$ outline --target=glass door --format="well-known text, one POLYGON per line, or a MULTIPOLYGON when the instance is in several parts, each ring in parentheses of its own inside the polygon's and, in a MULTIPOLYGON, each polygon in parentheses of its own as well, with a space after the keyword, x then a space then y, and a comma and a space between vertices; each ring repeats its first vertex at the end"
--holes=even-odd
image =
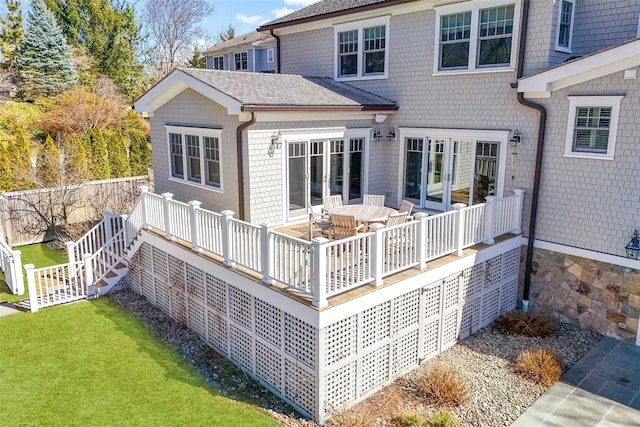
POLYGON ((304 140, 299 142, 288 142, 288 158, 287 162, 288 184, 288 218, 305 215, 307 211, 307 203, 308 197, 306 181, 307 173, 307 147, 308 143, 304 140))

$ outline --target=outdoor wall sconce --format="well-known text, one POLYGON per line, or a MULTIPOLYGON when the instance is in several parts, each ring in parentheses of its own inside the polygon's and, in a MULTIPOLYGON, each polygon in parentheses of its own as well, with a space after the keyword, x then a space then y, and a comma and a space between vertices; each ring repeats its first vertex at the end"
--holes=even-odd
POLYGON ((380 141, 381 141, 383 136, 380 130, 380 128, 375 128, 375 129, 373 133, 373 139, 374 139, 379 142, 380 141))
POLYGON ((513 134, 509 140, 511 147, 516 147, 522 144, 522 136, 519 132, 517 128, 516 130, 513 131, 513 134))
POLYGON ((390 127, 387 135, 387 139, 388 141, 392 141, 396 140, 396 132, 394 128, 392 127, 390 127))
POLYGON ((280 149, 282 145, 280 132, 274 133, 271 137, 271 141, 269 146, 268 153, 269 157, 272 157, 274 153, 275 149, 280 149))
POLYGON ((627 258, 632 259, 637 259, 640 252, 640 241, 638 233, 638 230, 635 230, 632 236, 632 238, 629 242, 625 247, 626 254, 627 258))

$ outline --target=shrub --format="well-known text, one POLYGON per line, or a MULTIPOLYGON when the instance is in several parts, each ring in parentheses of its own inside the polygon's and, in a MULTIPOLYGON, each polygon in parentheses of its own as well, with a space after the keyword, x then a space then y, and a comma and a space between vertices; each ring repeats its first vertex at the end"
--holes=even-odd
POLYGON ((555 333, 555 324, 550 318, 532 316, 519 310, 515 310, 501 316, 496 322, 495 326, 501 332, 533 337, 549 337, 555 333))
POLYGON ((535 348, 521 352, 515 362, 515 371, 522 375, 522 376, 542 385, 549 387, 561 379, 562 373, 561 363, 560 359, 556 354, 545 348, 535 348))
POLYGON ((465 378, 456 368, 439 364, 435 364, 429 369, 420 373, 413 379, 414 387, 418 393, 424 397, 427 402, 440 406, 460 406, 465 402, 468 396, 469 389, 465 378))
POLYGON ((424 416, 418 412, 406 410, 400 410, 396 415, 394 419, 394 426, 401 427, 423 427, 426 421, 424 416))
POLYGON ((445 411, 443 411, 436 414, 430 418, 429 422, 429 426, 434 427, 462 427, 462 424, 458 424, 458 423, 454 421, 450 413, 445 411))
POLYGON ((376 414, 369 411, 362 405, 355 405, 353 407, 335 412, 327 422, 326 425, 330 427, 369 427, 377 423, 376 414))

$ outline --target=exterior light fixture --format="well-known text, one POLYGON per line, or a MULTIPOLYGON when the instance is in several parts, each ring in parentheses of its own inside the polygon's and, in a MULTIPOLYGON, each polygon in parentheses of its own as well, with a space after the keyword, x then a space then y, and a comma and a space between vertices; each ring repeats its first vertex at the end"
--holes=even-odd
POLYGON ((390 127, 387 136, 388 141, 392 141, 396 140, 396 132, 394 128, 392 127, 390 127))
POLYGON ((380 130, 380 128, 375 128, 374 132, 373 133, 373 139, 374 139, 379 142, 380 141, 382 140, 382 134, 380 130))
POLYGON ((509 140, 511 147, 516 147, 522 144, 522 135, 520 134, 518 129, 517 129, 513 131, 513 134, 509 140))
POLYGON ((638 233, 638 230, 635 230, 632 236, 632 238, 629 242, 625 247, 626 254, 627 258, 632 259, 637 259, 640 253, 640 241, 638 233))
POLYGON ((275 149, 280 149, 282 144, 281 140, 281 136, 279 132, 278 133, 274 133, 271 137, 271 141, 269 146, 268 153, 269 157, 272 157, 274 153, 275 149))
POLYGON ((376 123, 382 123, 386 120, 387 116, 386 114, 382 113, 376 113, 374 119, 376 123))

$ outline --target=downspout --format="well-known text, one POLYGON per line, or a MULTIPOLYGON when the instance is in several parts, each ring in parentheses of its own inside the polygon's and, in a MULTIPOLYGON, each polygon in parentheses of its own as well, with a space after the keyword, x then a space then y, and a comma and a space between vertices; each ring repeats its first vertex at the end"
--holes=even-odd
POLYGON ((236 134, 236 141, 237 171, 238 193, 238 217, 241 221, 245 219, 244 210, 245 210, 244 203, 244 174, 243 159, 242 136, 242 132, 256 122, 255 114, 251 111, 251 118, 249 121, 242 123, 237 127, 236 134))
MULTIPOLYGON (((532 200, 529 225, 527 251, 525 266, 525 272, 522 301, 523 299, 523 311, 527 312, 529 304, 529 296, 531 281, 531 277, 533 266, 533 255, 540 185, 543 153, 547 113, 545 107, 525 99, 523 93, 517 93, 517 99, 520 104, 528 108, 536 110, 539 114, 539 118, 534 176, 532 194, 532 200)), ((524 54, 526 43, 526 39, 530 1, 524 0, 523 7, 521 34, 519 46, 517 65, 517 79, 521 78, 523 74, 524 54)), ((511 85, 517 89, 517 82, 511 85)))
POLYGON ((270 35, 276 39, 276 68, 275 73, 278 74, 280 73, 280 63, 281 65, 280 58, 280 46, 281 48, 280 41, 280 37, 275 34, 274 29, 270 29, 270 35))

